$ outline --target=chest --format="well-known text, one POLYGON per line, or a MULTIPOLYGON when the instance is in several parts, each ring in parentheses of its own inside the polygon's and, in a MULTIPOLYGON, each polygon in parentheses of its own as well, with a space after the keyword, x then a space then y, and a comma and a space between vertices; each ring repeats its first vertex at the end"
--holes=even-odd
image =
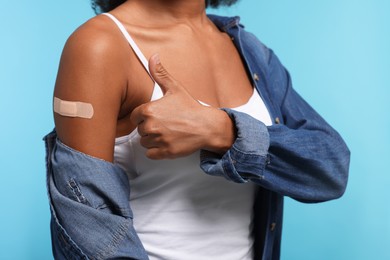
MULTIPOLYGON (((194 98, 215 107, 237 107, 247 102, 253 93, 253 88, 248 76, 244 63, 228 34, 218 32, 196 32, 191 30, 173 31, 164 34, 159 31, 152 32, 139 31, 130 27, 129 31, 141 53, 148 60, 154 53, 159 53, 163 65, 170 74, 185 87, 194 98)), ((121 106, 120 117, 126 119, 131 113, 134 108, 151 100, 154 83, 140 61, 139 55, 127 45, 129 53, 128 62, 126 62, 128 83, 125 99, 121 106)), ((130 126, 127 119, 122 124, 119 119, 117 136, 130 132, 134 126, 130 126)))
MULTIPOLYGON (((152 36, 141 37, 135 34, 134 38, 142 52, 147 59, 155 53, 160 54, 162 64, 170 74, 184 86, 195 99, 201 100, 215 107, 236 107, 246 102, 249 98, 252 92, 252 86, 247 74, 244 63, 241 58, 231 39, 227 34, 219 32, 206 34, 185 31, 174 33, 170 32, 169 36, 162 36, 158 39, 152 36)), ((150 96, 151 87, 153 84, 148 74, 144 71, 141 77, 130 83, 136 85, 136 89, 143 90, 147 101, 150 96)), ((132 59, 131 68, 142 67, 137 59, 132 59)))

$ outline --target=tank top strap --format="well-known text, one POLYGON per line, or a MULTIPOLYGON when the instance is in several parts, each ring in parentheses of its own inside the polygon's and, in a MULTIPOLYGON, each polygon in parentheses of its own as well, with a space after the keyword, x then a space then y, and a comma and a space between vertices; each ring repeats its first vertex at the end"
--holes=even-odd
POLYGON ((155 81, 151 74, 149 70, 149 66, 148 61, 140 49, 126 29, 122 23, 113 15, 109 13, 102 13, 102 15, 104 15, 108 17, 115 23, 126 39, 136 55, 139 60, 142 64, 148 74, 155 83, 151 99, 151 101, 156 100, 162 97, 163 93, 160 86, 155 81))
POLYGON ((105 15, 112 19, 118 27, 126 39, 138 58, 144 67, 145 69, 151 77, 153 80, 153 78, 150 73, 148 63, 148 61, 137 45, 124 26, 116 17, 109 13, 103 13, 103 15, 105 15))

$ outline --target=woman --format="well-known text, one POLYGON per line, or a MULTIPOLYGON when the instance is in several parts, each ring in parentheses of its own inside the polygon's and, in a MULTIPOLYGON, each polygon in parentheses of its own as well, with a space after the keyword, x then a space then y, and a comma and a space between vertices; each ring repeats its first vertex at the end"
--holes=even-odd
MULTIPOLYGON (((282 222, 283 196, 289 196, 300 201, 316 202, 339 198, 345 190, 349 161, 349 151, 340 136, 292 89, 289 76, 274 54, 252 35, 244 31, 237 18, 206 16, 205 9, 208 3, 201 0, 129 0, 125 1, 95 1, 95 9, 108 13, 96 16, 76 30, 66 43, 61 60, 54 95, 54 110, 56 130, 47 136, 48 185, 51 203, 53 252, 56 258, 82 258, 111 259, 116 258, 149 259, 279 259, 282 222)), ((234 1, 212 1, 211 5, 230 4, 234 1)))

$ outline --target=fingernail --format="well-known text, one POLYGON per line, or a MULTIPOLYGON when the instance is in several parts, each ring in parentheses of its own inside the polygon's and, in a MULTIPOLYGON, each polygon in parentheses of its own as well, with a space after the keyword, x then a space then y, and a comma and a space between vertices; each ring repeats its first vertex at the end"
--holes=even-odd
POLYGON ((160 64, 160 59, 159 54, 155 54, 153 58, 156 64, 160 64))

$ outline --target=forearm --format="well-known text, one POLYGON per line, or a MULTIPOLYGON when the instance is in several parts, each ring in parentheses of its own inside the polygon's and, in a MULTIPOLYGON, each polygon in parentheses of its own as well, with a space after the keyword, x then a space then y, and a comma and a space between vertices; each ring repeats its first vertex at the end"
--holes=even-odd
POLYGON ((222 156, 205 151, 201 152, 201 167, 208 174, 222 176, 232 181, 239 182, 251 181, 269 190, 306 202, 316 202, 338 198, 344 193, 347 181, 350 155, 348 148, 340 136, 292 87, 291 79, 289 74, 272 51, 268 50, 266 63, 261 63, 263 72, 262 83, 256 86, 257 90, 266 94, 264 102, 268 104, 273 117, 278 117, 278 122, 271 126, 266 126, 261 122, 245 114, 231 110, 226 110, 234 122, 237 132, 237 137, 229 150, 222 156))
POLYGON ((269 163, 264 172, 261 184, 265 187, 304 202, 316 202, 339 198, 344 192, 347 184, 350 153, 346 145, 337 132, 332 129, 328 126, 321 130, 311 130, 303 129, 293 130, 288 128, 284 125, 276 125, 268 128, 270 134, 269 163))
POLYGON ((327 126, 322 130, 309 130, 305 128, 297 129, 291 129, 283 125, 276 125, 267 127, 261 122, 245 114, 231 110, 227 110, 235 123, 237 130, 237 137, 231 148, 222 156, 205 151, 201 152, 201 168, 210 175, 222 176, 234 182, 244 182, 251 181, 263 187, 284 195, 290 196, 301 201, 313 202, 327 200, 339 197, 344 191, 346 185, 349 161, 349 151, 345 144, 336 132, 327 126))

